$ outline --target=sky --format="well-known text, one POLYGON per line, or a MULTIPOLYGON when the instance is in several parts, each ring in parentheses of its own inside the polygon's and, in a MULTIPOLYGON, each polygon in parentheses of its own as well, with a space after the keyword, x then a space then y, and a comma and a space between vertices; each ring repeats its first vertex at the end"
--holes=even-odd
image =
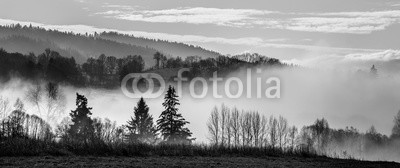
POLYGON ((325 66, 327 62, 339 62, 351 60, 379 60, 388 61, 400 58, 400 0, 281 0, 277 1, 269 0, 256 1, 252 0, 241 1, 227 0, 203 0, 199 1, 191 0, 52 0, 2 0, 0 8, 0 24, 8 24, 17 22, 38 24, 43 27, 80 32, 89 32, 105 30, 111 30, 134 35, 180 42, 197 45, 225 54, 236 54, 246 52, 256 52, 270 57, 274 57, 292 63, 314 66, 325 66))

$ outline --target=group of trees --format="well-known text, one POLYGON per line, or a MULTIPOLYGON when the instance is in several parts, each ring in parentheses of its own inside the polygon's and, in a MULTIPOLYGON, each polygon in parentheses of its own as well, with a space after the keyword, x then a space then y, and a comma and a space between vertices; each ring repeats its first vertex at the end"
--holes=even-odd
POLYGON ((78 66, 73 58, 67 58, 63 57, 56 52, 46 49, 45 52, 37 56, 32 53, 28 55, 23 55, 19 53, 9 53, 2 49, 0 49, 0 73, 2 79, 8 80, 13 76, 17 76, 32 80, 37 79, 41 79, 49 81, 58 82, 65 82, 70 83, 76 85, 83 85, 84 81, 78 66))
POLYGON ((191 68, 188 77, 204 76, 205 77, 212 76, 213 72, 217 71, 222 75, 231 71, 248 66, 266 65, 269 66, 286 66, 275 59, 256 55, 253 59, 238 57, 219 56, 214 58, 203 58, 199 56, 187 56, 184 60, 180 57, 172 58, 167 58, 164 54, 157 52, 154 54, 155 66, 145 70, 145 62, 143 57, 139 55, 129 55, 122 58, 118 58, 114 56, 107 56, 102 54, 97 58, 89 58, 81 65, 77 64, 73 57, 68 58, 61 56, 58 52, 47 49, 41 54, 37 56, 33 53, 26 55, 18 53, 9 53, 0 48, 0 79, 8 80, 13 76, 17 76, 32 80, 44 80, 56 83, 69 84, 76 86, 92 86, 104 88, 114 88, 120 86, 120 82, 128 73, 139 73, 147 70, 169 68, 191 68))
MULTIPOLYGON (((0 123, 0 143, 5 144, 0 149, 12 153, 16 153, 12 149, 16 144, 20 148, 30 144, 38 148, 43 148, 51 150, 53 144, 57 144, 63 146, 68 150, 80 153, 80 151, 110 152, 111 148, 117 148, 122 145, 137 144, 146 144, 150 145, 161 144, 190 144, 194 138, 190 138, 193 133, 185 126, 190 123, 186 121, 178 111, 179 101, 174 88, 170 86, 165 96, 165 100, 163 104, 165 110, 161 112, 156 125, 153 121, 153 117, 149 113, 149 108, 143 98, 138 101, 137 105, 134 109, 133 115, 126 125, 117 126, 116 122, 112 122, 108 119, 92 118, 92 108, 88 106, 88 101, 86 97, 77 93, 76 102, 76 109, 71 111, 68 117, 66 117, 53 129, 47 121, 36 115, 29 115, 24 108, 23 102, 18 98, 13 107, 11 107, 7 99, 0 98, 0 110, 1 114, 0 123), (99 147, 104 151, 95 150, 99 147)), ((33 152, 40 149, 22 149, 22 150, 33 152)))
POLYGON ((260 115, 260 113, 256 111, 240 111, 236 108, 229 108, 224 105, 222 105, 220 109, 214 106, 207 124, 209 132, 209 137, 212 143, 213 144, 218 146, 233 147, 269 147, 284 150, 289 149, 293 149, 296 141, 297 129, 295 126, 290 126, 285 118, 281 116, 277 118, 273 116, 268 117, 264 115, 260 115))
POLYGON ((145 64, 143 58, 139 55, 130 55, 123 58, 117 58, 113 56, 106 56, 103 54, 96 59, 94 58, 89 58, 82 66, 82 71, 86 80, 87 78, 86 84, 90 86, 97 86, 105 88, 112 88, 117 86, 121 83, 118 82, 126 75, 130 73, 138 73, 143 71, 145 64))
POLYGON ((192 134, 189 129, 184 126, 190 122, 185 121, 181 114, 177 112, 179 103, 175 91, 173 87, 170 87, 165 97, 165 101, 162 105, 166 108, 161 114, 157 122, 157 126, 154 125, 153 118, 149 113, 149 108, 143 98, 138 101, 137 105, 134 109, 133 115, 126 125, 118 127, 107 119, 103 122, 98 118, 92 119, 91 107, 88 107, 88 100, 84 95, 77 94, 76 104, 77 108, 70 113, 70 122, 67 120, 63 121, 57 128, 57 132, 60 136, 62 142, 76 144, 86 145, 107 143, 105 144, 116 143, 139 143, 154 144, 162 142, 163 143, 182 143, 187 144, 191 142, 189 138, 192 134), (158 132, 161 134, 162 140, 158 137, 158 132))
POLYGON ((285 118, 281 116, 277 118, 273 116, 268 117, 263 115, 256 111, 240 111, 236 108, 229 108, 222 104, 221 108, 214 107, 210 115, 207 125, 211 144, 216 146, 232 148, 243 147, 253 147, 277 149, 285 151, 307 151, 313 153, 337 157, 353 157, 367 159, 374 159, 395 158, 399 156, 398 148, 400 144, 400 110, 394 120, 394 126, 390 138, 377 132, 374 126, 373 126, 363 134, 353 127, 347 127, 344 129, 331 129, 326 119, 317 119, 314 124, 304 127, 300 130, 294 126, 290 126, 285 118))
POLYGON ((65 108, 66 104, 65 100, 65 96, 63 92, 59 87, 58 83, 48 82, 44 84, 38 82, 31 85, 27 90, 25 94, 25 98, 27 102, 31 104, 33 108, 32 111, 37 115, 45 120, 52 125, 56 125, 59 118, 64 115, 65 108))
MULTIPOLYGON (((23 103, 18 99, 14 105, 12 112, 5 117, 3 116, 0 121, 0 142, 10 138, 29 138, 39 140, 49 140, 55 137, 51 135, 52 130, 49 124, 44 120, 36 115, 30 115, 26 113, 23 103)), ((3 103, 8 100, 0 99, 1 103, 4 105, 3 103)), ((7 112, 2 110, 2 114, 3 113, 7 112)), ((10 107, 4 107, 7 108, 12 108, 10 107)))
POLYGON ((127 74, 137 72, 142 72, 144 68, 144 62, 141 56, 128 56, 124 58, 118 58, 111 56, 100 55, 98 59, 89 58, 84 64, 80 65, 76 63, 73 57, 67 58, 60 56, 58 52, 53 51, 47 48, 45 52, 37 56, 32 53, 28 55, 24 55, 17 53, 8 53, 4 50, 0 48, 0 77, 6 80, 10 79, 13 76, 18 76, 32 80, 44 80, 58 83, 71 84, 75 86, 95 86, 107 88, 111 87, 115 87, 119 85, 119 81, 127 74))
POLYGON ((161 134, 164 143, 179 143, 190 144, 193 139, 189 139, 192 134, 190 130, 184 126, 190 123, 182 117, 182 114, 178 113, 177 105, 180 104, 174 88, 170 86, 165 96, 163 105, 166 110, 162 111, 157 122, 157 127, 153 122, 153 117, 149 113, 149 109, 145 102, 143 98, 140 99, 136 106, 134 110, 134 115, 127 123, 127 127, 129 131, 128 137, 128 141, 133 142, 149 143, 153 144, 160 140, 157 136, 158 132, 161 134))

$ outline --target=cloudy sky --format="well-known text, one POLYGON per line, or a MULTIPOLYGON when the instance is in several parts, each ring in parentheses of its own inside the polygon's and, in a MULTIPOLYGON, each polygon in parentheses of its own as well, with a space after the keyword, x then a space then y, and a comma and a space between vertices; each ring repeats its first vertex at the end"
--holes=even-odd
POLYGON ((0 24, 8 24, 17 22, 38 24, 44 27, 81 32, 89 32, 105 30, 115 30, 135 35, 183 42, 201 46, 225 54, 234 54, 246 52, 256 52, 291 62, 313 65, 325 65, 320 62, 328 60, 342 61, 355 60, 382 60, 386 61, 400 58, 400 0, 269 0, 248 0, 244 1, 222 0, 157 0, 16 0, 2 0, 0 7, 0 24))

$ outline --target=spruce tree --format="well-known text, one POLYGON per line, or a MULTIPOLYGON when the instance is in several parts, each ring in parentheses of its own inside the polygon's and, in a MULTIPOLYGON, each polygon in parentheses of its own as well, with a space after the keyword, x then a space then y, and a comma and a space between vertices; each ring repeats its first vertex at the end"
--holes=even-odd
POLYGON ((93 108, 87 106, 88 102, 86 97, 77 93, 76 106, 77 106, 76 110, 71 111, 70 115, 72 123, 68 132, 71 137, 73 141, 75 141, 79 143, 84 143, 86 144, 91 142, 93 135, 94 129, 93 124, 93 120, 89 116, 93 114, 89 111, 93 108))
POLYGON ((188 136, 189 138, 192 134, 189 129, 184 127, 185 125, 189 123, 184 119, 180 113, 178 113, 178 108, 175 106, 180 105, 180 104, 176 94, 175 89, 171 86, 169 86, 169 88, 165 96, 163 105, 165 109, 161 114, 158 120, 157 121, 157 128, 161 133, 165 141, 170 143, 174 143, 187 142, 188 140, 188 136))
POLYGON ((154 125, 153 124, 153 118, 149 113, 149 108, 143 98, 142 98, 137 102, 137 106, 134 109, 134 116, 128 121, 127 122, 127 127, 130 132, 129 136, 128 134, 128 139, 132 142, 144 142, 151 143, 155 141, 156 135, 156 129, 154 125))

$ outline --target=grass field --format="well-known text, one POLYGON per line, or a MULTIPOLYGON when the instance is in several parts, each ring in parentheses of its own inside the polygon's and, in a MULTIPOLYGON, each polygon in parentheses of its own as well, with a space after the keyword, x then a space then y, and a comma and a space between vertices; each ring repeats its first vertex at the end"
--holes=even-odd
POLYGON ((91 157, 93 156, 79 157, 75 156, 69 157, 63 157, 44 156, 40 157, 0 157, 0 167, 79 167, 96 167, 94 168, 103 167, 197 167, 201 168, 210 167, 272 167, 270 168, 279 167, 302 167, 306 168, 313 167, 321 167, 328 168, 339 167, 343 168, 347 167, 352 168, 361 168, 372 167, 370 168, 388 167, 399 168, 400 164, 393 162, 375 162, 351 160, 324 158, 326 157, 311 158, 293 157, 262 157, 258 158, 252 157, 91 157))

